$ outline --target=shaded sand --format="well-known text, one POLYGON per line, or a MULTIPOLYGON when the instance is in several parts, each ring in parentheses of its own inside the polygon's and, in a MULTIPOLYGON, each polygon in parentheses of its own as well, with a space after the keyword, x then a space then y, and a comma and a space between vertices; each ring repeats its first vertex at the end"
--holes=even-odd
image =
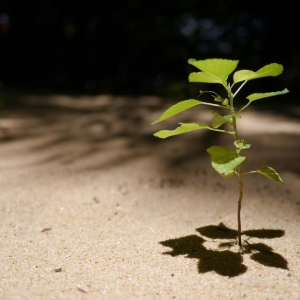
POLYGON ((201 131, 164 140, 154 138, 151 133, 162 128, 174 128, 177 121, 204 121, 210 119, 210 111, 200 109, 185 113, 179 118, 153 126, 149 126, 169 104, 155 97, 141 97, 133 99, 106 96, 88 97, 52 96, 20 96, 16 99, 11 94, 2 96, 8 101, 18 100, 21 104, 18 108, 5 108, 1 121, 0 167, 1 198, 0 299, 195 299, 300 299, 300 183, 300 112, 294 107, 279 111, 274 108, 246 111, 240 123, 240 135, 254 145, 248 153, 245 169, 270 165, 280 173, 286 185, 276 184, 260 175, 245 176, 245 194, 242 211, 244 250, 242 254, 235 242, 237 224, 236 213, 238 196, 236 178, 224 180, 212 169, 205 149, 212 144, 231 146, 230 136, 201 131))

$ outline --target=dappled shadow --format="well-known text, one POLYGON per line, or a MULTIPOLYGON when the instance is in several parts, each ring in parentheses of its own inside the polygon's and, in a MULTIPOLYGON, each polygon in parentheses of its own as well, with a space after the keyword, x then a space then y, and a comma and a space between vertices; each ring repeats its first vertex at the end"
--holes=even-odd
MULTIPOLYGON (((80 167, 86 170, 96 170, 111 167, 129 162, 138 157, 156 154, 166 170, 181 172, 181 166, 194 164, 200 158, 205 157, 209 163, 209 157, 205 150, 213 144, 221 144, 232 147, 232 141, 225 136, 212 131, 200 130, 194 133, 168 139, 163 141, 152 136, 154 132, 161 129, 175 128, 178 122, 201 122, 211 119, 211 109, 203 107, 185 112, 161 125, 149 126, 166 109, 177 101, 150 96, 146 97, 118 97, 107 95, 90 96, 78 95, 60 95, 48 93, 18 93, 14 91, 6 94, 1 91, 0 96, 6 105, 2 110, 4 114, 1 119, 0 140, 7 143, 17 140, 43 138, 40 143, 34 143, 28 151, 47 154, 49 150, 59 152, 59 156, 52 152, 50 160, 44 157, 36 160, 36 164, 44 164, 56 157, 58 162, 64 164, 72 164, 90 157, 94 158, 92 164, 87 162, 80 167), (110 153, 109 159, 102 159, 100 155, 110 153), (112 153, 111 149, 119 150, 112 153)), ((276 141, 276 151, 272 151, 272 155, 264 159, 266 164, 274 165, 278 172, 289 169, 299 173, 299 169, 295 162, 300 160, 300 146, 298 134, 279 134, 271 138, 276 141), (287 149, 288 141, 293 141, 293 146, 287 149), (287 153, 285 158, 282 153, 287 153), (284 138, 284 143, 280 142, 284 138)), ((274 148, 274 144, 263 145, 266 154, 274 148)), ((254 144, 262 139, 253 136, 256 140, 251 139, 250 142, 254 144)))
MULTIPOLYGON (((123 163, 138 156, 148 154, 160 140, 153 136, 154 128, 150 126, 157 113, 164 104, 164 100, 157 97, 141 97, 137 98, 117 97, 106 95, 90 97, 83 96, 40 94, 36 95, 11 93, 6 95, 1 95, 2 99, 6 102, 5 113, 1 120, 0 129, 0 141, 5 142, 24 140, 32 140, 38 137, 42 137, 41 143, 33 143, 28 150, 32 152, 59 151, 60 157, 56 156, 59 162, 69 164, 88 157, 95 156, 113 149, 122 151, 115 151, 115 155, 98 163, 94 160, 93 164, 87 168, 95 169, 123 163)), ((51 160, 44 158, 39 162, 44 163, 51 160)))
MULTIPOLYGON (((288 269, 288 264, 285 258, 279 254, 274 252, 271 247, 263 243, 253 243, 253 244, 246 240, 242 248, 237 251, 231 251, 230 248, 237 247, 236 241, 221 242, 215 249, 207 249, 204 244, 207 240, 197 235, 188 235, 190 236, 181 237, 176 239, 172 239, 160 242, 164 246, 172 248, 172 251, 162 253, 174 256, 185 255, 185 257, 199 259, 198 266, 199 273, 204 273, 213 271, 220 275, 225 276, 232 277, 240 275, 247 271, 247 266, 243 264, 243 255, 250 254, 250 258, 256 262, 266 266, 284 269, 288 269)), ((212 225, 206 226, 196 229, 200 234, 213 240, 224 239, 236 239, 237 232, 234 230, 227 227, 221 222, 218 226, 212 225)), ((246 236, 249 232, 249 238, 253 237, 260 238, 277 238, 284 235, 284 230, 269 230, 263 229, 261 230, 251 230, 243 232, 246 236)))

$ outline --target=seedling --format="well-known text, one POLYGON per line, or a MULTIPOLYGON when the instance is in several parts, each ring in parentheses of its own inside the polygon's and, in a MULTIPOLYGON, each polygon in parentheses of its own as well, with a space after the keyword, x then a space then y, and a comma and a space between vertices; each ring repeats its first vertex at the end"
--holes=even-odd
POLYGON ((239 194, 237 214, 238 226, 238 244, 242 247, 241 234, 241 207, 243 196, 243 176, 248 174, 257 173, 277 182, 283 184, 282 180, 278 173, 272 168, 268 166, 263 167, 254 171, 243 172, 243 163, 247 157, 241 155, 242 150, 249 149, 251 145, 245 140, 240 138, 238 134, 237 119, 241 119, 241 114, 252 102, 260 99, 288 93, 287 89, 280 91, 264 93, 254 93, 245 98, 249 101, 241 108, 236 110, 234 106, 235 97, 245 84, 250 80, 271 76, 277 76, 281 74, 283 70, 283 66, 276 63, 272 63, 267 65, 255 72, 250 70, 243 70, 237 71, 233 74, 232 83, 228 82, 228 77, 236 68, 238 64, 239 60, 215 59, 197 60, 189 58, 188 63, 198 68, 201 72, 194 72, 189 75, 189 82, 215 83, 223 85, 226 92, 226 97, 222 97, 214 91, 200 91, 200 96, 209 92, 213 97, 214 103, 200 101, 195 99, 181 101, 167 109, 153 124, 163 121, 188 109, 198 105, 208 105, 220 109, 227 110, 228 114, 224 115, 212 110, 212 120, 210 125, 203 123, 178 123, 181 125, 173 130, 160 130, 153 135, 163 139, 173 136, 201 129, 206 129, 228 134, 233 136, 234 142, 234 150, 229 149, 221 146, 210 146, 207 151, 211 158, 212 166, 222 177, 226 179, 236 175, 238 179, 239 187, 239 194), (225 128, 221 129, 225 124, 230 125, 225 128))

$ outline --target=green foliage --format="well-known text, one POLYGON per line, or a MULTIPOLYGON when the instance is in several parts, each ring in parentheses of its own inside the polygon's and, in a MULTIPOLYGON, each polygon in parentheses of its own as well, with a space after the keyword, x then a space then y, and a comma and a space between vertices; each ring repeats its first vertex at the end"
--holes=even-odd
POLYGON ((250 102, 264 98, 270 97, 283 94, 285 94, 289 91, 287 89, 283 89, 285 90, 275 92, 263 93, 255 93, 250 95, 246 97, 250 102))
POLYGON ((201 101, 190 99, 191 100, 186 100, 179 102, 176 104, 172 106, 163 113, 159 119, 152 123, 153 124, 160 122, 167 119, 184 111, 188 109, 197 105, 201 104, 201 101))
POLYGON ((234 77, 233 75, 234 83, 236 83, 247 80, 248 81, 254 79, 271 76, 277 76, 281 74, 283 70, 283 66, 279 64, 275 63, 274 63, 267 65, 255 72, 253 71, 247 70, 243 70, 235 72, 234 77))
POLYGON ((211 93, 215 103, 205 102, 193 99, 185 100, 178 103, 172 106, 163 113, 153 124, 160 122, 191 108, 198 105, 207 105, 228 110, 228 114, 223 114, 212 110, 212 116, 211 126, 201 123, 180 123, 180 126, 173 130, 161 130, 153 134, 157 137, 164 139, 168 137, 185 133, 200 129, 207 129, 219 132, 230 134, 234 136, 234 143, 235 149, 233 150, 219 146, 211 146, 207 150, 211 158, 212 167, 224 178, 228 178, 234 175, 238 176, 240 193, 238 209, 238 218, 239 228, 238 233, 239 245, 241 245, 240 212, 241 203, 243 195, 243 176, 247 174, 258 173, 270 179, 282 184, 284 184, 278 173, 272 168, 267 166, 254 171, 242 173, 242 164, 247 157, 239 155, 243 149, 249 149, 251 145, 247 143, 244 139, 239 139, 237 127, 237 119, 241 118, 240 113, 250 105, 254 101, 265 98, 284 94, 288 93, 288 88, 281 91, 262 93, 255 93, 246 97, 248 103, 238 111, 235 111, 234 102, 236 96, 241 89, 248 81, 265 77, 272 77, 280 75, 283 70, 283 66, 279 64, 275 63, 268 64, 257 71, 245 70, 236 71, 233 75, 233 80, 231 84, 228 80, 228 76, 236 69, 239 60, 217 59, 211 59, 201 60, 189 59, 188 63, 198 68, 201 72, 194 72, 189 75, 189 82, 215 83, 223 85, 228 97, 224 98, 212 91, 200 91, 200 96, 205 93, 211 93), (225 125, 230 127, 230 130, 218 129, 225 125), (234 90, 236 84, 241 84, 234 93, 234 90))
MULTIPOLYGON (((228 98, 223 99, 221 96, 211 91, 200 91, 200 96, 204 93, 209 93, 213 94, 215 103, 210 103, 192 99, 182 101, 172 106, 163 113, 153 124, 163 121, 188 109, 201 104, 213 106, 228 109, 230 114, 224 115, 212 110, 213 117, 211 123, 211 127, 206 124, 200 123, 187 123, 189 124, 180 123, 180 126, 173 130, 161 130, 153 134, 157 137, 165 139, 171 136, 177 135, 200 129, 207 129, 232 134, 234 135, 235 139, 234 143, 236 150, 235 152, 225 148, 216 146, 211 147, 207 150, 211 157, 213 167, 222 175, 226 176, 236 171, 237 166, 241 164, 245 158, 240 156, 240 150, 251 148, 249 144, 243 140, 238 139, 236 120, 242 116, 238 114, 254 101, 264 98, 280 95, 288 93, 287 88, 281 91, 264 93, 255 93, 247 96, 248 102, 238 113, 235 112, 233 102, 235 96, 247 81, 269 76, 277 76, 281 74, 283 70, 283 66, 277 63, 273 63, 265 66, 255 72, 250 70, 244 70, 236 71, 233 75, 233 85, 227 82, 229 76, 236 68, 239 61, 235 60, 219 59, 211 59, 201 60, 189 59, 187 62, 202 71, 189 74, 189 82, 219 83, 224 87, 228 94, 228 98), (232 131, 224 130, 218 128, 228 123, 232 127, 232 131), (237 91, 233 94, 233 86, 242 81, 244 82, 237 91), (227 163, 219 163, 220 159, 227 163)), ((264 168, 242 174, 240 176, 250 173, 257 172, 282 184, 282 181, 277 172, 268 166, 269 170, 264 168)))
POLYGON ((209 128, 210 127, 206 124, 202 123, 180 123, 181 125, 174 130, 161 130, 154 134, 157 137, 164 139, 168 137, 185 133, 196 130, 201 129, 209 128))
POLYGON ((247 143, 244 139, 240 140, 236 140, 234 143, 235 147, 236 145, 237 151, 241 151, 243 149, 248 149, 252 146, 251 145, 247 143))
POLYGON ((273 180, 282 184, 283 184, 283 182, 280 176, 273 168, 269 167, 264 167, 262 168, 258 170, 257 169, 257 173, 259 173, 273 180))
POLYGON ((192 82, 220 83, 221 84, 225 83, 228 77, 234 70, 237 67, 238 61, 219 59, 200 60, 196 61, 195 59, 188 59, 188 63, 203 71, 196 73, 191 73, 189 77, 189 81, 192 82))
POLYGON ((213 117, 213 118, 211 122, 211 124, 213 128, 217 128, 221 126, 226 123, 230 122, 230 120, 227 120, 229 119, 225 117, 227 116, 223 116, 214 111, 212 112, 214 116, 213 117))
POLYGON ((237 166, 241 164, 246 158, 247 157, 239 156, 238 157, 237 153, 227 148, 219 146, 212 146, 207 149, 207 152, 210 154, 213 168, 220 174, 225 177, 229 175, 233 174, 237 166))

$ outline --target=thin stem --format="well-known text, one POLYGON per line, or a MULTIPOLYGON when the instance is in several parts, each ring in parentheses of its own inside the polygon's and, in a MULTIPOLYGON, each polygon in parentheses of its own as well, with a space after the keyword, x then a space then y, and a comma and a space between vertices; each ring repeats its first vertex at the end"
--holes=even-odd
POLYGON ((234 94, 233 96, 234 98, 241 89, 247 82, 247 80, 243 82, 243 83, 234 94))
POLYGON ((206 128, 213 131, 228 133, 229 134, 233 134, 234 136, 235 132, 231 131, 223 130, 215 128, 209 127, 206 128))
POLYGON ((211 103, 201 101, 200 100, 201 104, 212 106, 224 108, 230 109, 226 106, 225 106, 217 104, 211 103))
POLYGON ((200 93, 198 97, 205 93, 211 93, 217 96, 218 94, 216 92, 212 91, 200 91, 200 93))
MULTIPOLYGON (((238 208, 237 212, 238 230, 238 242, 239 246, 242 246, 241 233, 242 233, 241 224, 241 210, 243 195, 243 183, 242 162, 237 168, 237 169, 236 173, 238 177, 239 187, 239 191, 238 208)), ((235 141, 239 140, 238 136, 236 118, 236 113, 234 109, 233 100, 234 97, 238 92, 244 85, 247 82, 245 81, 236 92, 234 95, 233 95, 230 87, 225 87, 228 92, 228 94, 230 102, 230 110, 232 118, 232 123, 235 141)), ((236 149, 237 156, 239 157, 240 155, 240 149, 236 149)))
MULTIPOLYGON (((243 196, 243 184, 242 175, 243 177, 242 170, 242 163, 238 166, 237 171, 238 178, 239 184, 239 193, 238 208, 237 212, 238 228, 238 242, 239 246, 242 246, 241 235, 241 208, 243 196)), ((236 142, 238 140, 238 136, 236 123, 236 119, 233 107, 232 109, 232 113, 233 111, 232 118, 233 122, 232 122, 234 130, 234 136, 236 142)), ((240 156, 240 152, 237 148, 236 150, 237 156, 240 156)))
POLYGON ((257 171, 250 171, 245 173, 241 174, 243 175, 252 174, 254 173, 257 173, 257 171))
POLYGON ((241 233, 241 208, 243 196, 243 180, 242 167, 240 164, 238 167, 239 189, 239 193, 238 208, 237 214, 238 224, 238 242, 239 246, 242 246, 241 233))

